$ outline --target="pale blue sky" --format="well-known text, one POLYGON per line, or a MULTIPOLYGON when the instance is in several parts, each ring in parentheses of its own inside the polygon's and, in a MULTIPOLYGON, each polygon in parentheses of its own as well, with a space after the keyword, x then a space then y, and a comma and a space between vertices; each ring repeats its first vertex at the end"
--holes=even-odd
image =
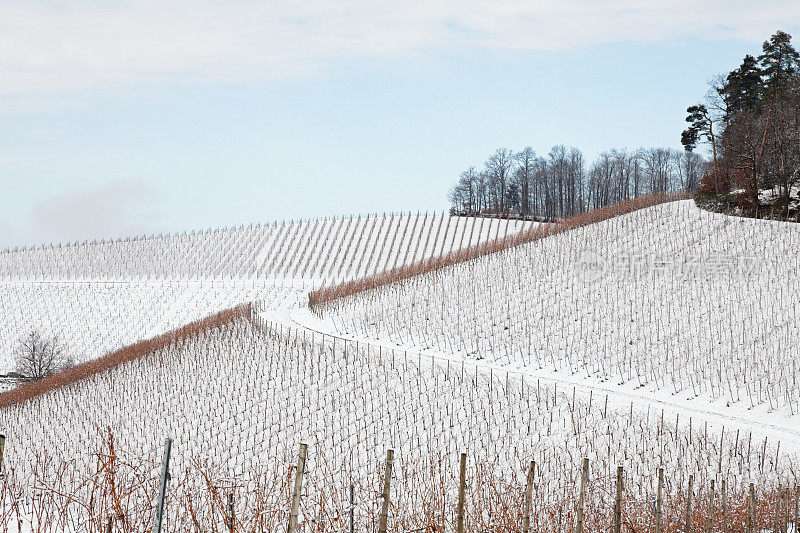
POLYGON ((714 15, 721 2, 679 2, 667 9, 660 4, 613 2, 511 3, 485 8, 479 3, 430 4, 418 15, 351 2, 311 2, 300 10, 290 3, 231 2, 226 9, 203 3, 165 11, 153 2, 130 3, 120 12, 81 1, 72 6, 0 1, 0 19, 7 20, 0 41, 0 247, 172 231, 295 218, 394 210, 440 210, 447 207, 446 192, 465 166, 478 165, 496 148, 532 146, 541 154, 557 143, 580 147, 589 158, 610 147, 678 146, 685 108, 703 96, 708 78, 736 66, 745 53, 759 53, 760 43, 779 27, 800 37, 800 27, 785 24, 800 17, 796 2, 762 2, 757 16, 729 2, 725 16, 714 15))

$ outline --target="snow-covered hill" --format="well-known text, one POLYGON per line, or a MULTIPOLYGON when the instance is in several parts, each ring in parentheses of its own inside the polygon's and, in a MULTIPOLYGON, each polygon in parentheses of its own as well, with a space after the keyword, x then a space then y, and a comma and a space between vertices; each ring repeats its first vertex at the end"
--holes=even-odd
POLYGON ((432 214, 393 214, 318 220, 193 234, 40 248, 0 253, 0 373, 14 370, 14 351, 21 338, 34 330, 46 336, 58 336, 73 360, 86 361, 113 350, 159 334, 234 305, 255 301, 268 302, 271 307, 295 306, 306 299, 307 290, 326 281, 345 280, 389 269, 518 232, 532 223, 526 222, 432 214))
POLYGON ((179 280, 231 280, 274 279, 339 280, 356 278, 389 269, 519 231, 532 223, 488 218, 455 217, 444 214, 389 214, 328 218, 173 235, 130 238, 122 240, 52 245, 0 252, 0 280, 84 281, 179 280))
MULTIPOLYGON (((351 297, 323 308, 324 320, 315 327, 356 338, 519 370, 529 375, 677 409, 685 408, 723 424, 739 419, 767 431, 780 427, 787 447, 800 445, 797 421, 800 416, 800 312, 797 305, 800 292, 800 225, 739 218, 701 211, 690 200, 659 205, 562 233, 502 252, 351 297)), ((301 320, 313 320, 306 311, 301 320)))
MULTIPOLYGON (((5 460, 11 481, 37 478, 40 486, 55 486, 74 500, 89 499, 92 486, 81 478, 94 470, 97 458, 86 451, 97 449, 105 431, 113 432, 115 450, 136 451, 154 470, 144 477, 154 487, 161 443, 165 437, 174 437, 172 471, 175 486, 171 514, 172 531, 191 529, 193 522, 185 501, 193 481, 185 476, 197 465, 212 465, 216 475, 239 488, 256 479, 263 486, 281 486, 300 442, 309 444, 305 500, 318 502, 327 495, 327 505, 344 517, 348 486, 355 483, 359 496, 368 506, 385 449, 395 449, 393 530, 401 530, 400 518, 422 517, 433 493, 449 498, 442 476, 453 477, 460 452, 468 452, 472 464, 506 487, 523 485, 529 460, 537 463, 537 519, 547 531, 555 527, 545 518, 558 510, 572 513, 581 459, 588 456, 592 465, 592 506, 609 508, 612 500, 607 486, 619 463, 626 466, 627 499, 646 502, 656 488, 654 473, 661 466, 667 473, 666 494, 675 494, 692 474, 698 486, 705 486, 709 480, 724 477, 732 494, 742 494, 750 480, 757 480, 760 487, 773 487, 797 461, 791 457, 778 457, 774 442, 763 448, 755 436, 730 432, 721 439, 700 424, 690 427, 688 419, 666 419, 655 410, 642 413, 608 406, 608 399, 470 363, 457 364, 316 334, 267 321, 240 319, 183 340, 143 357, 0 410, 0 429, 8 436, 5 460)), ((148 502, 126 494, 123 505, 127 512, 145 512, 148 502)), ((240 510, 238 516, 250 521, 254 509, 240 510)), ((305 510, 307 524, 320 509, 305 510)), ((678 517, 678 503, 665 508, 678 517)), ((359 524, 368 508, 359 506, 359 524)), ((605 515, 597 514, 592 519, 602 524, 605 515)), ((87 513, 75 504, 74 514, 87 513)), ((475 484, 473 498, 482 498, 475 484)))
MULTIPOLYGON (((12 347, 10 339, 37 325, 77 346, 87 359, 243 302, 254 302, 246 316, 200 329, 118 364, 106 359, 81 368, 77 379, 39 394, 33 387, 0 396, 0 430, 8 436, 4 461, 8 474, 0 501, 27 501, 26 516, 63 506, 74 520, 93 520, 89 512, 100 500, 147 524, 162 439, 174 437, 171 522, 177 530, 227 527, 218 499, 223 486, 244 495, 235 516, 267 531, 285 528, 286 489, 299 442, 308 442, 310 455, 302 521, 307 529, 340 530, 347 515, 347 486, 356 485, 359 521, 372 516, 383 453, 395 449, 393 531, 419 530, 450 521, 458 453, 466 452, 472 465, 469 518, 476 530, 516 529, 519 524, 521 491, 531 459, 537 464, 534 518, 538 531, 562 531, 573 522, 582 458, 590 459, 588 531, 607 528, 617 464, 625 466, 625 516, 638 531, 651 527, 657 468, 665 469, 665 531, 677 531, 689 475, 700 490, 724 479, 731 497, 729 511, 741 523, 748 483, 756 483, 764 518, 773 507, 779 488, 798 484, 800 384, 795 380, 800 326, 797 315, 799 230, 797 225, 735 218, 703 212, 689 202, 669 202, 593 223, 568 226, 525 244, 308 308, 308 290, 407 265, 531 227, 515 222, 422 216, 305 222, 293 227, 254 228, 252 239, 213 234, 181 259, 168 238, 137 242, 146 257, 172 257, 151 270, 139 257, 95 268, 116 255, 113 244, 79 246, 68 261, 51 250, 8 253, 1 296, 3 349, 12 347), (107 479, 106 455, 93 453, 109 430, 127 459, 120 469, 135 486, 119 503, 111 488, 96 497, 97 478, 107 479), (210 509, 198 527, 197 506, 210 509), (40 251, 50 267, 35 267, 40 251), (261 506, 269 493, 269 518, 261 506)), ((705 524, 701 506, 694 527, 705 524)), ((11 515, 0 513, 0 526, 6 526, 11 515)))

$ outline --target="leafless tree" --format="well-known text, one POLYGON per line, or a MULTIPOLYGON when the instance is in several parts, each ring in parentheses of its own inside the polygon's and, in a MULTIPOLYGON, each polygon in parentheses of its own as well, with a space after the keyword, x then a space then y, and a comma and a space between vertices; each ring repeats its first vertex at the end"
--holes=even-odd
POLYGON ((687 191, 695 190, 703 174, 705 162, 701 156, 694 152, 683 151, 685 152, 676 152, 676 168, 680 182, 680 188, 687 191))
POLYGON ((520 195, 521 203, 520 208, 522 216, 528 216, 531 212, 530 197, 531 199, 531 184, 533 183, 535 171, 536 155, 533 149, 528 146, 514 156, 518 165, 514 175, 520 191, 520 195))
POLYGON ((584 193, 585 171, 585 162, 583 154, 578 148, 573 147, 569 149, 569 161, 568 168, 570 189, 569 187, 569 214, 572 215, 584 211, 584 193))
POLYGON ((449 199, 457 212, 462 212, 466 214, 472 214, 478 212, 480 208, 479 195, 479 180, 478 173, 473 165, 461 173, 458 183, 449 191, 449 199))
POLYGON ((800 180, 800 76, 795 76, 791 81, 779 103, 774 106, 774 111, 765 136, 766 167, 765 171, 768 185, 778 189, 781 201, 788 208, 791 191, 800 180))
POLYGON ((548 164, 550 168, 550 173, 552 177, 553 189, 555 196, 553 204, 553 212, 549 215, 560 218, 565 215, 565 211, 564 207, 565 201, 565 190, 568 180, 568 165, 567 150, 564 145, 554 145, 551 149, 548 155, 548 164))
POLYGON ((72 360, 67 356, 65 347, 56 336, 46 337, 36 331, 32 331, 21 339, 16 350, 16 372, 28 380, 37 380, 58 372, 73 365, 72 360))
POLYGON ((486 171, 492 179, 492 183, 496 185, 496 189, 491 193, 494 196, 496 208, 503 213, 506 209, 506 188, 511 175, 512 168, 514 163, 514 154, 510 149, 504 148, 500 148, 495 151, 485 163, 486 171))
POLYGON ((765 156, 767 156, 763 149, 764 141, 764 132, 767 127, 766 114, 740 113, 731 120, 724 135, 722 146, 725 163, 730 169, 734 182, 738 187, 747 192, 746 196, 752 205, 758 205, 758 193, 764 181, 765 156))
POLYGON ((651 148, 644 151, 643 159, 645 167, 645 173, 649 181, 650 190, 654 192, 670 190, 673 186, 672 181, 674 176, 676 151, 666 148, 651 148))
POLYGON ((587 163, 579 148, 555 145, 544 158, 538 155, 528 146, 512 156, 510 150, 502 148, 493 153, 480 172, 472 166, 460 174, 459 181, 450 189, 449 196, 454 212, 474 214, 501 213, 511 216, 533 216, 554 219, 566 217, 656 191, 694 190, 705 164, 702 156, 666 148, 639 149, 635 151, 613 149, 601 153, 595 161, 587 163))

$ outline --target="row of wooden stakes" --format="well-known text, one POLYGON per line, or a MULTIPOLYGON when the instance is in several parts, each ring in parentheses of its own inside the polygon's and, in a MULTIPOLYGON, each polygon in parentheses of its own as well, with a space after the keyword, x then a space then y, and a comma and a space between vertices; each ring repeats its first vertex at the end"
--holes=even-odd
MULTIPOLYGON (((287 533, 298 533, 299 509, 308 452, 307 445, 301 442, 295 473, 287 533)), ((152 532, 161 533, 166 492, 168 481, 172 439, 166 439, 156 502, 156 510, 152 532)), ((389 449, 386 454, 378 532, 387 533, 392 472, 394 460, 394 450, 389 449)), ((466 488, 467 454, 461 453, 460 458, 459 490, 456 523, 456 533, 464 533, 466 488)), ((584 508, 589 480, 589 458, 583 458, 580 488, 576 511, 575 533, 584 533, 584 508)), ((531 461, 528 468, 522 522, 522 533, 531 533, 532 504, 536 463, 531 461)), ((623 466, 617 466, 612 532, 618 533, 622 531, 623 466)), ((789 522, 788 504, 785 491, 776 503, 772 530, 776 533, 787 533, 789 522)), ((766 529, 757 527, 756 510, 756 500, 754 484, 750 482, 747 503, 745 533, 758 533, 766 529)), ((662 533, 662 501, 664 478, 663 468, 659 468, 657 494, 654 504, 654 533, 662 533)), ((685 501, 685 516, 682 529, 683 533, 692 533, 693 487, 694 477, 690 474, 685 501)), ((719 493, 722 515, 721 532, 728 533, 742 526, 732 528, 728 521, 726 483, 722 479, 719 493)), ((715 481, 711 480, 708 495, 708 519, 705 525, 705 532, 700 531, 696 533, 711 533, 714 525, 713 515, 716 503, 715 481)), ((798 490, 794 491, 794 532, 800 522, 798 515, 798 490)), ((231 532, 234 532, 233 497, 230 493, 229 498, 230 516, 227 521, 231 532)), ((353 532, 353 486, 350 490, 350 531, 353 532)), ((2 465, 6 437, 0 434, 0 465, 2 465)), ((112 531, 112 524, 109 519, 107 531, 112 531)))
MULTIPOLYGON (((307 456, 307 445, 301 442, 292 495, 288 533, 296 533, 298 528, 298 517, 301 491, 307 456)), ((386 533, 390 498, 390 486, 395 451, 388 449, 386 457, 382 494, 382 505, 379 517, 379 533, 386 533)), ((460 454, 460 472, 456 527, 456 533, 464 533, 467 454, 460 454)), ((589 470, 589 458, 583 458, 579 498, 576 511, 577 521, 575 528, 575 533, 584 533, 584 506, 586 498, 589 470)), ((531 514, 534 483, 535 461, 531 461, 528 468, 523 515, 522 533, 531 533, 531 514)), ((613 513, 613 533, 621 533, 622 515, 623 466, 617 467, 615 502, 613 513)), ((756 501, 754 484, 750 482, 745 533, 757 533, 756 518, 756 501)), ((662 498, 664 474, 663 468, 659 468, 657 496, 654 504, 655 533, 662 533, 662 498)), ((690 475, 688 479, 688 486, 685 507, 684 533, 692 533, 692 495, 694 476, 690 475)), ((722 479, 720 493, 722 516, 722 533, 731 531, 728 522, 726 491, 726 483, 722 479)), ((709 519, 706 524, 706 533, 712 533, 713 523, 712 514, 715 507, 715 481, 711 479, 709 494, 709 519)), ((775 512, 774 533, 788 533, 788 515, 780 520, 780 509, 776 507, 775 512)), ((794 522, 796 530, 798 523, 798 496, 795 490, 794 522)), ((351 505, 351 533, 353 522, 351 505)))

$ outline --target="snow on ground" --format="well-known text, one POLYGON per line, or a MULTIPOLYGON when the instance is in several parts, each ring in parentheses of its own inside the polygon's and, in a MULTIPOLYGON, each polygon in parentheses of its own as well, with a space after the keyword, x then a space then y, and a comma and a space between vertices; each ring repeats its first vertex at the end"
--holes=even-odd
POLYGON ((574 492, 580 458, 590 457, 594 474, 607 481, 623 463, 635 498, 647 503, 657 466, 665 466, 669 492, 684 486, 689 473, 703 487, 711 477, 724 478, 733 490, 755 480, 762 491, 797 468, 799 385, 795 380, 799 323, 797 313, 799 236, 797 226, 709 214, 686 201, 658 206, 574 230, 329 305, 319 317, 306 307, 308 289, 324 283, 352 279, 505 234, 505 221, 419 215, 324 220, 225 232, 124 242, 124 253, 108 243, 70 247, 64 259, 50 249, 0 254, 0 347, 5 354, 33 324, 64 337, 88 358, 242 302, 257 301, 256 325, 242 322, 0 411, 0 429, 8 434, 6 461, 20 479, 30 479, 31 458, 43 451, 78 468, 87 467, 101 428, 112 427, 118 449, 143 453, 156 464, 163 437, 175 437, 175 468, 185 468, 190 458, 208 459, 238 476, 264 464, 293 462, 299 440, 307 441, 312 451, 311 476, 330 476, 336 486, 364 482, 389 446, 398 453, 398 483, 393 490, 413 495, 422 475, 419 462, 441 456, 442 464, 455 463, 456 454, 467 449, 474 461, 488 461, 515 479, 525 475, 525 462, 535 458, 545 481, 541 494, 564 500, 574 492))
POLYGON ((327 332, 457 360, 461 358, 604 395, 621 405, 635 403, 635 407, 708 421, 715 428, 758 429, 760 433, 782 441, 783 450, 800 448, 800 367, 800 316, 796 299, 800 291, 800 227, 794 224, 731 217, 702 211, 689 200, 661 205, 554 236, 514 249, 354 297, 328 307, 321 321, 306 309, 293 312, 293 320, 327 332))
MULTIPOLYGON (((268 483, 280 483, 286 472, 272 466, 292 464, 300 441, 310 445, 306 497, 312 499, 320 486, 343 488, 355 482, 361 499, 366 497, 386 448, 395 449, 394 501, 421 510, 431 478, 457 465, 459 452, 469 452, 471 464, 489 465, 507 481, 522 485, 530 459, 538 462, 537 508, 575 497, 580 459, 590 457, 593 479, 605 487, 619 463, 626 466, 629 499, 646 502, 655 489, 655 470, 664 467, 667 494, 676 493, 692 473, 698 487, 719 476, 727 480, 731 492, 742 490, 753 479, 763 489, 778 483, 778 474, 795 465, 793 458, 781 457, 781 469, 774 462, 778 450, 730 433, 721 442, 704 428, 660 419, 654 412, 645 415, 607 407, 599 397, 575 396, 571 390, 531 380, 514 379, 478 365, 430 360, 362 344, 348 343, 274 323, 243 320, 81 381, 0 411, 0 430, 7 435, 5 466, 11 479, 30 479, 35 468, 41 486, 70 486, 67 479, 57 483, 39 457, 58 465, 66 461, 68 473, 89 471, 97 458, 86 451, 96 449, 102 430, 112 428, 116 450, 140 451, 155 467, 148 477, 155 480, 161 443, 166 436, 174 438, 172 476, 180 484, 191 460, 220 466, 224 475, 241 479, 265 469, 268 483)), ((186 530, 191 524, 188 516, 172 515, 173 530, 186 530)), ((594 493, 599 505, 610 509, 611 491, 603 489, 594 493)), ((345 495, 340 491, 333 507, 345 507, 345 495)))
POLYGON ((93 359, 110 351, 162 333, 226 308, 252 301, 267 301, 271 307, 296 306, 309 289, 324 282, 356 278, 520 231, 531 223, 493 219, 456 217, 438 214, 396 214, 319 220, 193 234, 41 248, 0 253, 0 373, 14 369, 14 351, 21 338, 32 331, 58 336, 71 357, 79 362, 93 359))
POLYGON ((2 338, 0 345, 1 363, 4 369, 11 370, 14 364, 14 351, 20 337, 31 331, 36 331, 48 337, 57 336, 69 356, 78 361, 88 360, 139 341, 148 339, 224 309, 255 299, 298 305, 301 289, 299 283, 296 290, 288 283, 283 285, 274 280, 253 282, 212 280, 179 282, 157 281, 135 281, 123 283, 105 282, 5 282, 0 289, 0 307, 3 311, 2 338))
POLYGON ((516 232, 533 223, 489 218, 454 217, 444 214, 405 214, 401 213, 313 220, 184 234, 146 237, 111 241, 51 245, 28 249, 0 252, 0 280, 77 280, 96 281, 167 280, 171 281, 281 278, 286 279, 329 280, 353 279, 434 256, 516 232))

